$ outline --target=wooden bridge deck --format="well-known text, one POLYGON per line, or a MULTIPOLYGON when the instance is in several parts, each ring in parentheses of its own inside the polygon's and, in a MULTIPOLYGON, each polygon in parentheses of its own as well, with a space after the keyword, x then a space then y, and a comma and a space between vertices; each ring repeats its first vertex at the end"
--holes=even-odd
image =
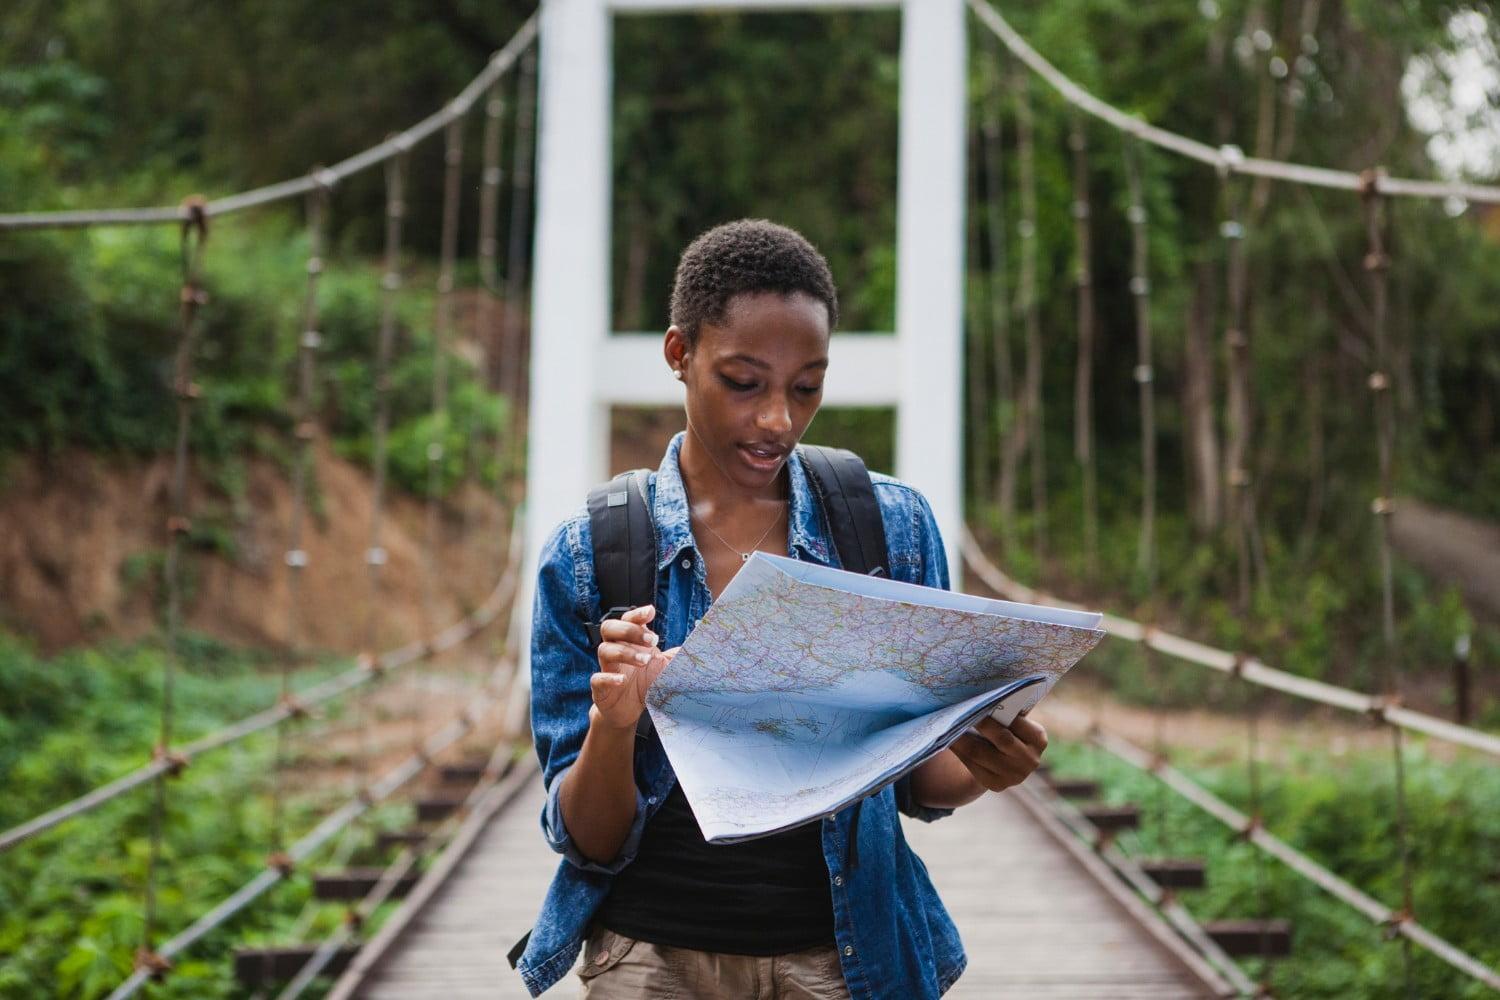
MULTIPOLYGON (((908 837, 927 865, 963 936, 970 959, 969 969, 948 995, 960 998, 1154 998, 1204 997, 1213 994, 1088 872, 1011 794, 984 798, 938 824, 906 823, 908 837)), ((437 894, 384 956, 357 995, 375 1000, 487 1000, 527 996, 519 977, 506 963, 505 952, 529 927, 556 863, 540 837, 537 818, 542 798, 540 782, 533 780, 486 828, 437 894)), ((576 996, 578 980, 570 975, 549 995, 576 996)))

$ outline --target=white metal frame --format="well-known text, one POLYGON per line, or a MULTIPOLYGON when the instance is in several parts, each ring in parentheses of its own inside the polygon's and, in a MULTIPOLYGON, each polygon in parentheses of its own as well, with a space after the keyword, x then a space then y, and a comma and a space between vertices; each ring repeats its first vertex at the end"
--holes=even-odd
POLYGON ((965 194, 966 26, 962 0, 543 0, 540 32, 539 145, 527 496, 527 566, 523 593, 530 593, 539 549, 556 524, 582 505, 587 489, 606 475, 610 405, 677 405, 682 387, 668 376, 659 334, 613 334, 610 327, 612 19, 615 15, 718 10, 897 8, 902 12, 897 222, 898 268, 896 332, 834 337, 824 405, 892 405, 897 409, 896 474, 921 489, 931 503, 947 544, 950 567, 957 578, 961 523, 961 388, 965 194))

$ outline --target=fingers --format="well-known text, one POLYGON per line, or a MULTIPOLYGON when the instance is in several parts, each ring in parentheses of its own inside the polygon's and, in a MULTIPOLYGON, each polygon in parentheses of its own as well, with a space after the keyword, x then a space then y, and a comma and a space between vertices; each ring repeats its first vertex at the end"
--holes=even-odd
POLYGON ((623 618, 606 620, 600 624, 600 634, 606 640, 643 646, 656 647, 660 641, 659 636, 644 624, 633 622, 623 618))
POLYGON ((976 727, 977 733, 966 733, 952 744, 951 749, 977 782, 988 790, 997 791, 1019 784, 1038 767, 1045 742, 1045 731, 1038 724, 1030 722, 1020 729, 1025 738, 992 719, 984 719, 976 727))
POLYGON ((655 615, 655 607, 650 605, 633 608, 623 613, 621 620, 625 621, 631 624, 644 625, 652 621, 655 615))
POLYGON ((1014 745, 1021 742, 1013 731, 992 718, 986 717, 979 722, 975 727, 982 736, 997 748, 1002 748, 1014 745))
POLYGON ((681 647, 674 648, 654 656, 648 664, 634 672, 641 683, 640 689, 643 699, 646 691, 680 651, 681 647))
POLYGON ((1046 730, 1039 722, 1027 716, 1018 716, 1008 728, 991 718, 985 718, 977 724, 976 729, 995 746, 1001 748, 1018 743, 1031 748, 1038 753, 1046 749, 1048 742, 1046 730))
POLYGON ((627 678, 621 675, 599 672, 592 676, 590 682, 592 699, 601 711, 609 712, 630 687, 627 678))
POLYGON ((1022 742, 1040 752, 1045 750, 1048 744, 1048 739, 1046 731, 1042 724, 1026 716, 1020 716, 1015 719, 1010 728, 1011 732, 1022 742))
POLYGON ((950 749, 967 765, 982 753, 994 749, 986 740, 972 734, 966 733, 950 744, 950 749))
POLYGON ((1019 783, 1030 773, 1024 762, 1003 756, 983 738, 966 734, 949 747, 975 780, 988 791, 999 791, 1019 783))
POLYGON ((618 672, 627 667, 645 667, 659 654, 653 647, 614 642, 604 642, 599 645, 597 657, 602 670, 618 672))

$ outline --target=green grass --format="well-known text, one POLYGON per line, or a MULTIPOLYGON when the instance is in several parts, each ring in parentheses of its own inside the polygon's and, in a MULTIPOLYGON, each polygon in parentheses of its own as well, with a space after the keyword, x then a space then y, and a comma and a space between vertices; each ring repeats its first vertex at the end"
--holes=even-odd
MULTIPOLYGON (((1209 886, 1178 897, 1200 919, 1271 916, 1293 921, 1293 955, 1262 970, 1254 959, 1244 967, 1255 978, 1266 977, 1278 997, 1378 998, 1416 996, 1454 998, 1492 996, 1488 989, 1413 947, 1413 991, 1406 990, 1401 943, 1389 939, 1361 915, 1233 835, 1230 830, 1149 777, 1095 747, 1059 742, 1047 752, 1056 773, 1100 779, 1107 802, 1133 801, 1142 808, 1142 827, 1121 839, 1121 847, 1133 854, 1206 858, 1209 886)), ((1492 967, 1500 965, 1500 942, 1493 930, 1500 922, 1500 772, 1489 759, 1438 760, 1417 743, 1407 753, 1407 789, 1414 876, 1415 913, 1420 923, 1492 967)), ((1391 754, 1368 751, 1337 756, 1308 752, 1279 767, 1263 769, 1263 818, 1268 830, 1390 907, 1401 903, 1391 754)), ((1221 754, 1177 752, 1174 763, 1235 807, 1248 812, 1249 773, 1243 760, 1224 761, 1221 754)))
MULTIPOLYGON (((0 856, 0 998, 33 998, 41 994, 95 999, 106 994, 129 973, 141 936, 153 793, 149 784, 0 856)), ((157 738, 163 653, 150 643, 79 651, 44 660, 11 636, 0 636, 0 786, 0 828, 19 822, 145 763, 157 738)), ((180 930, 263 868, 272 843, 269 796, 275 738, 269 731, 199 758, 168 784, 163 860, 158 883, 159 917, 157 943, 180 930)), ((178 744, 274 703, 280 681, 270 661, 191 636, 184 641, 176 692, 178 744)), ((279 939, 311 893, 307 868, 274 889, 238 918, 187 953, 152 997, 204 998, 237 996, 228 955, 236 944, 279 939)), ((289 840, 309 830, 323 809, 311 797, 290 802, 285 821, 289 840)), ((356 826, 354 845, 362 849, 379 826, 399 819, 405 807, 389 805, 356 826)), ((309 684, 348 664, 328 663, 305 669, 298 686, 309 684)), ((337 913, 320 913, 316 933, 326 932, 337 913)))

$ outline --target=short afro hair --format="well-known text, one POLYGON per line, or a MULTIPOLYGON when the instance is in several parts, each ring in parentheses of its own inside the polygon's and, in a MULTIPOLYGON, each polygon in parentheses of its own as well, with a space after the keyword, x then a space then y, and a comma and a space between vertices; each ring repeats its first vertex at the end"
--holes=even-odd
POLYGON ((762 219, 744 219, 716 226, 697 237, 683 253, 676 271, 670 305, 671 323, 683 332, 689 345, 695 344, 702 323, 722 323, 731 300, 737 295, 770 292, 786 295, 801 291, 826 305, 830 331, 838 322, 838 295, 826 258, 802 235, 788 227, 762 219))

